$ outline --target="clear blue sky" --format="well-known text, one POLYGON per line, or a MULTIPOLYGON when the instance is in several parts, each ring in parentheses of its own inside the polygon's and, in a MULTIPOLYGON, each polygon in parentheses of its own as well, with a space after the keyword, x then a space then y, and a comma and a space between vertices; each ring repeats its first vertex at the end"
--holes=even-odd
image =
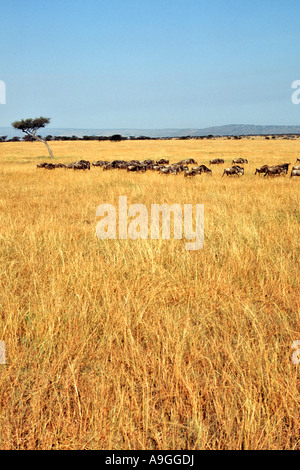
POLYGON ((51 127, 88 128, 195 128, 234 123, 300 125, 300 105, 291 104, 292 82, 300 79, 300 0, 49 0, 0 0, 0 40, 1 48, 0 79, 6 83, 6 105, 0 105, 0 126, 8 126, 16 119, 41 116, 51 117, 51 127))

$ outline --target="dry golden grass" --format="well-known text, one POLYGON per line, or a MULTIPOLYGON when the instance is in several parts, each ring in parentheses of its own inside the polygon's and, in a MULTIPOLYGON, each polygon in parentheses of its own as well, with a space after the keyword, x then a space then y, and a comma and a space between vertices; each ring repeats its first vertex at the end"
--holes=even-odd
POLYGON ((103 142, 56 142, 51 144, 57 162, 69 162, 84 158, 89 160, 138 159, 169 157, 172 162, 189 156, 206 165, 211 158, 223 157, 227 167, 238 155, 249 159, 245 176, 238 178, 221 177, 224 166, 213 167, 213 177, 202 175, 189 180, 181 175, 160 176, 156 173, 130 174, 123 170, 103 171, 98 167, 86 172, 58 169, 51 171, 35 169, 37 163, 48 160, 42 143, 0 143, 0 248, 1 252, 0 337, 6 343, 7 365, 0 365, 0 449, 300 449, 300 365, 293 365, 291 344, 300 339, 299 296, 300 180, 284 177, 268 179, 254 175, 255 166, 296 161, 300 141, 256 139, 240 140, 134 141, 117 143, 103 142), (128 205, 137 202, 149 207, 153 203, 205 204, 205 241, 203 249, 195 252, 185 250, 185 240, 99 240, 96 235, 96 207, 105 202, 117 205, 120 194, 128 196, 128 205))

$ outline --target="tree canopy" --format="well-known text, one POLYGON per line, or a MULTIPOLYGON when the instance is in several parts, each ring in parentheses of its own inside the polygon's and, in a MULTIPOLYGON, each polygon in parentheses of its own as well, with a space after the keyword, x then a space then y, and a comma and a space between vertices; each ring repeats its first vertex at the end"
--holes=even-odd
POLYGON ((12 124, 13 127, 22 131, 30 135, 36 133, 38 129, 42 128, 49 124, 50 122, 50 118, 46 118, 41 116, 41 117, 33 119, 30 118, 28 119, 18 121, 14 121, 12 124))
POLYGON ((43 142, 47 147, 49 153, 52 158, 53 154, 51 150, 47 141, 40 136, 37 136, 36 133, 38 129, 43 128, 50 123, 50 118, 48 118, 40 116, 40 117, 33 119, 32 118, 24 119, 19 121, 15 121, 10 125, 16 129, 20 130, 35 139, 35 140, 43 142))

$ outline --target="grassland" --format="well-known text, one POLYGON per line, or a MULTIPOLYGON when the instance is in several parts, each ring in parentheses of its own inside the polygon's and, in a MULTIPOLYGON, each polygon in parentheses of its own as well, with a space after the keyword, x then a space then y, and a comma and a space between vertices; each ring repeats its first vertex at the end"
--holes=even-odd
POLYGON ((189 180, 181 175, 160 176, 156 173, 130 174, 123 170, 103 171, 98 167, 84 173, 65 169, 37 170, 36 164, 47 160, 44 145, 39 143, 0 143, 0 255, 0 339, 5 341, 7 363, 0 366, 0 449, 300 449, 300 366, 292 362, 292 343, 300 338, 299 253, 300 227, 300 180, 284 177, 268 179, 254 175, 256 165, 295 162, 300 153, 300 141, 272 140, 258 138, 238 140, 138 141, 119 142, 52 142, 56 162, 68 163, 76 160, 169 158, 171 162, 193 157, 200 165, 220 156, 229 167, 233 158, 242 157, 249 159, 243 178, 222 178, 223 165, 213 168, 213 176, 202 175, 189 180), (96 208, 105 201, 117 206, 120 194, 128 196, 128 204, 141 203, 149 207, 153 203, 205 204, 205 240, 203 250, 185 251, 185 240, 99 240, 96 235, 96 208))

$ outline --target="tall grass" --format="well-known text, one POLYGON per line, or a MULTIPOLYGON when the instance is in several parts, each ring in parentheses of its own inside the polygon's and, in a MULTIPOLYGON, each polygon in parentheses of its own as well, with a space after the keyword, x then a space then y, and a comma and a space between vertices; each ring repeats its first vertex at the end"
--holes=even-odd
POLYGON ((69 162, 82 158, 91 160, 137 159, 169 157, 172 162, 191 157, 204 164, 214 157, 224 157, 226 167, 239 155, 249 159, 242 178, 221 178, 224 166, 212 168, 213 177, 203 175, 190 180, 180 175, 161 176, 156 173, 130 174, 122 170, 104 172, 98 167, 86 172, 58 169, 50 171, 36 169, 36 163, 45 160, 43 143, 0 144, 0 251, 0 339, 5 341, 7 364, 0 366, 0 449, 299 449, 300 401, 299 367, 291 361, 293 341, 300 339, 299 277, 299 181, 284 177, 268 179, 254 175, 256 165, 295 162, 299 144, 293 141, 254 139, 231 140, 219 139, 198 141, 64 142, 52 142, 56 162, 69 162), (99 240, 96 235, 97 206, 108 201, 117 207, 120 194, 128 196, 128 205, 138 202, 150 207, 154 203, 205 204, 205 240, 203 249, 194 252, 185 250, 185 240, 99 240))

